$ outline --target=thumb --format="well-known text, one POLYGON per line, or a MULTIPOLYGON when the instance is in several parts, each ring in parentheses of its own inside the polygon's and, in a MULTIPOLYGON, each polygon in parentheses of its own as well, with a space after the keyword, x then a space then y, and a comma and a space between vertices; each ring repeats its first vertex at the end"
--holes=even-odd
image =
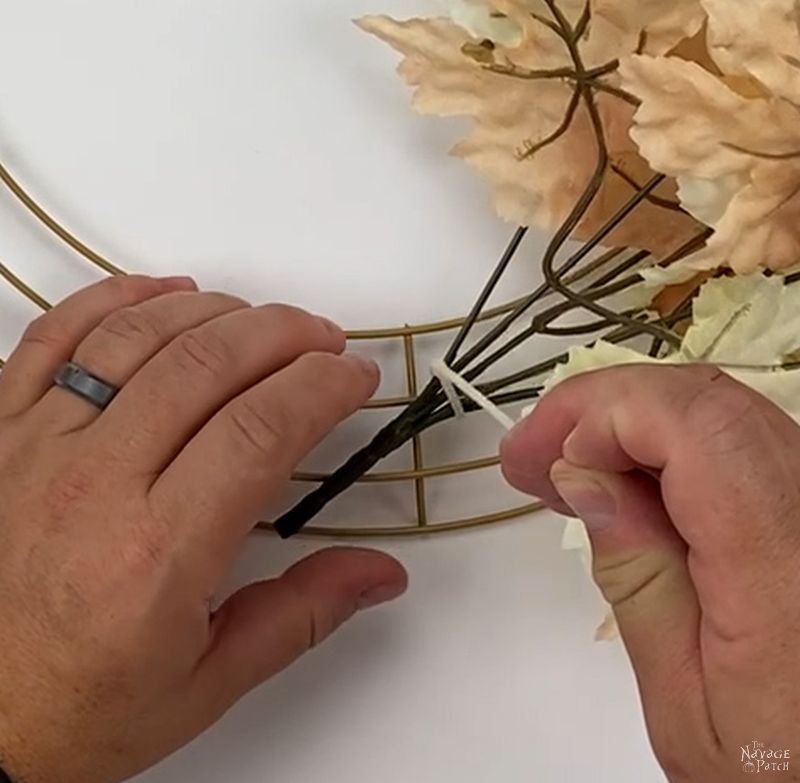
POLYGON ((209 689, 210 695, 223 712, 248 692, 288 666, 305 653, 322 642, 357 612, 397 598, 407 590, 407 575, 402 566, 390 556, 375 551, 353 548, 333 548, 316 553, 294 565, 280 578, 251 585, 230 597, 213 617, 211 628, 211 646, 199 668, 200 687, 209 689))
POLYGON ((674 528, 662 504, 658 480, 643 472, 616 473, 580 468, 562 459, 554 463, 549 476, 564 503, 585 522, 592 542, 594 578, 613 610, 637 677, 648 726, 657 755, 665 767, 674 764, 676 749, 695 746, 698 740, 715 737, 705 697, 699 636, 700 620, 699 602, 687 565, 687 547, 674 528))

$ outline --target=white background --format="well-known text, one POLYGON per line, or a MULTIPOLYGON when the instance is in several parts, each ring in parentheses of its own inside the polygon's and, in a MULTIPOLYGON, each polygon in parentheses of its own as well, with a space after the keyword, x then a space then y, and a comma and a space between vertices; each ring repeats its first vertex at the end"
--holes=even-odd
MULTIPOLYGON (((412 13, 428 6, 420 0, 292 0, 157 0, 1 0, 4 35, 0 53, 0 157, 41 200, 81 236, 130 270, 192 274, 206 287, 223 288, 257 300, 289 300, 331 315, 349 327, 384 326, 463 313, 507 238, 510 230, 491 217, 483 184, 446 152, 460 124, 418 118, 408 110, 408 92, 393 75, 395 55, 351 26, 349 18, 368 12, 412 13)), ((559 552, 560 521, 543 515, 490 530, 385 544, 411 571, 411 591, 399 604, 359 617, 329 643, 241 704, 205 737, 141 779, 147 783, 367 783, 445 783, 601 781, 640 783, 663 780, 649 754, 629 666, 619 643, 595 645, 591 636, 604 611, 576 556, 559 552)), ((98 276, 86 264, 55 243, 5 193, 0 198, 0 257, 53 300, 98 276)), ((233 581, 259 577, 282 568, 319 543, 253 537, 233 581)), ((18 296, 0 287, 0 351, 4 356, 35 309, 18 296)), ((500 433, 490 424, 481 430, 484 453, 495 451, 500 433)), ((487 502, 476 486, 472 495, 457 492, 461 506, 487 502)), ((530 266, 518 269, 512 286, 533 278, 533 253, 530 266)), ((358 513, 379 515, 380 497, 374 497, 358 513)), ((457 497, 444 495, 438 500, 455 508, 457 497)))

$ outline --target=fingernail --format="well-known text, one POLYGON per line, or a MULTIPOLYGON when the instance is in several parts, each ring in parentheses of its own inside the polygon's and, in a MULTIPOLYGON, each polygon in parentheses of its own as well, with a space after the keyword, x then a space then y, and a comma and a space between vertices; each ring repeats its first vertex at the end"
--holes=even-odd
POLYGON ((380 375, 380 369, 378 364, 374 360, 358 354, 351 353, 345 355, 348 359, 367 373, 376 376, 380 375))
POLYGON ((591 532, 598 532, 609 529, 614 523, 617 510, 616 500, 611 493, 591 472, 564 465, 555 468, 551 473, 551 480, 562 499, 586 525, 591 532))
POLYGON ((338 339, 344 336, 344 332, 340 326, 331 320, 325 317, 321 316, 317 316, 318 320, 322 323, 329 332, 332 335, 338 339))
POLYGON ((526 423, 524 420, 516 425, 502 440, 500 446, 500 452, 503 474, 509 483, 522 492, 532 493, 536 490, 533 485, 536 475, 533 465, 536 459, 535 445, 532 443, 529 432, 524 432, 526 423))
POLYGON ((527 422, 527 419, 523 419, 514 426, 503 438, 501 442, 501 449, 506 448, 514 444, 514 443, 520 436, 527 422))
POLYGON ((183 290, 198 290, 198 286, 195 280, 189 276, 170 276, 159 278, 159 280, 163 286, 170 289, 183 290))
POLYGON ((376 586, 367 590, 362 594, 357 603, 358 610, 361 611, 381 605, 400 597, 405 592, 405 585, 394 583, 389 583, 376 586))

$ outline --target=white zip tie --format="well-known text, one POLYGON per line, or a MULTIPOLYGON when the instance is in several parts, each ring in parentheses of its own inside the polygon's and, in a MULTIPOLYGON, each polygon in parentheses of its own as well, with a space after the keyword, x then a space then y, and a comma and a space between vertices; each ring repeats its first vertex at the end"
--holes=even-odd
POLYGON ((474 402, 509 432, 516 426, 516 422, 474 386, 440 360, 431 364, 431 371, 434 377, 439 380, 457 418, 462 418, 465 414, 464 408, 456 389, 460 390, 465 396, 474 402))
POLYGON ((452 408, 457 419, 465 418, 466 413, 461 398, 457 392, 452 377, 457 375, 454 371, 441 361, 432 364, 431 369, 432 375, 439 380, 450 405, 452 408))

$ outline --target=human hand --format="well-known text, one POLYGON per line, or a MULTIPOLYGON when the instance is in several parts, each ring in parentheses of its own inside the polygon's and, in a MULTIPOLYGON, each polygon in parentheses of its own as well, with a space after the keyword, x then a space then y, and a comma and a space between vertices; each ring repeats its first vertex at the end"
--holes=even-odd
POLYGON ((373 363, 343 354, 346 338, 337 326, 296 309, 277 305, 255 308, 232 296, 198 292, 191 279, 114 278, 74 295, 34 323, 0 375, 0 627, 4 632, 0 663, 0 765, 18 783, 116 783, 157 762, 211 725, 239 698, 325 638, 356 611, 396 597, 405 590, 406 572, 390 557, 366 550, 337 549, 315 554, 276 579, 245 588, 212 613, 209 604, 267 499, 286 484, 294 467, 322 436, 363 404, 375 392, 379 374, 373 363), (51 383, 58 367, 70 359, 122 390, 104 412, 51 383))
POLYGON ((511 433, 501 448, 505 476, 515 487, 539 497, 556 510, 583 518, 589 530, 595 556, 595 577, 615 613, 638 680, 651 739, 658 759, 672 783, 724 783, 749 779, 750 772, 775 772, 775 780, 800 781, 800 715, 800 427, 770 402, 714 368, 634 366, 604 370, 568 380, 542 399, 533 414, 511 433), (754 756, 746 770, 743 747, 754 756))

